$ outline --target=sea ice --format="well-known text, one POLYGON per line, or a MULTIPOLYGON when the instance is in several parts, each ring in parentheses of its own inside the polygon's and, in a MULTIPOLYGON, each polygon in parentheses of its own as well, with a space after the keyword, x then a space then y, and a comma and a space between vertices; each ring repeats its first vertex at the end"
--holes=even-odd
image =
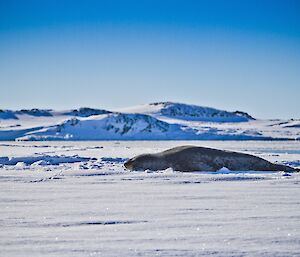
POLYGON ((12 161, 10 165, 0 164, 0 225, 0 256, 168 256, 299 256, 300 234, 300 204, 299 200, 300 186, 300 173, 294 173, 254 172, 233 172, 229 171, 184 173, 169 170, 157 172, 129 172, 123 169, 123 161, 141 153, 153 153, 183 144, 187 144, 254 153, 271 161, 286 162, 295 165, 300 158, 300 142, 284 141, 273 142, 213 141, 125 141, 119 142, 109 141, 95 142, 7 142, 0 146, 1 156, 0 163, 12 161), (52 161, 59 165, 48 165, 48 160, 52 161))

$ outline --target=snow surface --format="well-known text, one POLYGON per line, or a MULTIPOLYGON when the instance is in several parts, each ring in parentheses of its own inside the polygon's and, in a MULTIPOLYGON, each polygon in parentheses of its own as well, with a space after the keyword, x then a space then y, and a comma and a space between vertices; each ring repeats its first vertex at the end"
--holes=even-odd
POLYGON ((257 155, 271 161, 300 167, 300 141, 119 141, 83 142, 0 142, 0 209, 0 256, 300 256, 300 232, 300 173, 246 172, 232 172, 224 168, 218 172, 181 173, 170 170, 155 172, 129 172, 123 169, 123 162, 137 154, 161 151, 178 145, 189 144, 244 152, 257 155), (19 160, 6 164, 5 160, 19 160), (48 162, 52 156, 55 163, 48 162))
POLYGON ((54 111, 52 110, 41 110, 37 109, 16 111, 0 110, 0 140, 32 141, 47 140, 268 140, 272 139, 281 140, 285 139, 296 140, 300 139, 300 119, 280 120, 258 120, 253 118, 248 114, 240 111, 232 112, 219 110, 212 108, 178 103, 162 102, 127 108, 113 112, 101 109, 82 108, 75 110, 54 111))

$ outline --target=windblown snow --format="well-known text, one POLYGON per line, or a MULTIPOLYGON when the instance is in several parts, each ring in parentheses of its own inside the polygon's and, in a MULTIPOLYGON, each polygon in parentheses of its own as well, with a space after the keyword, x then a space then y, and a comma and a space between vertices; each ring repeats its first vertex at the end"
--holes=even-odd
POLYGON ((37 109, 16 111, 8 110, 0 110, 0 140, 17 140, 24 141, 33 140, 37 141, 42 140, 247 140, 294 139, 296 140, 300 138, 300 120, 295 119, 287 120, 258 120, 246 113, 241 111, 230 112, 207 107, 168 102, 155 103, 121 109, 116 111, 110 111, 101 109, 83 108, 72 110, 58 111, 37 109))

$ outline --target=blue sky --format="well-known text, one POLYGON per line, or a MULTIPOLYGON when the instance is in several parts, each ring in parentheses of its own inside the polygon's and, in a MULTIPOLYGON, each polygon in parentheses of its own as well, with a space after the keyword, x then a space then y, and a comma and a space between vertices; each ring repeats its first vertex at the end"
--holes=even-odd
POLYGON ((10 109, 31 108, 35 107, 60 109, 75 108, 82 106, 110 109, 157 101, 176 101, 214 107, 222 109, 246 111, 257 118, 300 118, 300 1, 255 1, 216 1, 168 1, 113 1, 63 1, 29 1, 0 0, 0 108, 10 109))

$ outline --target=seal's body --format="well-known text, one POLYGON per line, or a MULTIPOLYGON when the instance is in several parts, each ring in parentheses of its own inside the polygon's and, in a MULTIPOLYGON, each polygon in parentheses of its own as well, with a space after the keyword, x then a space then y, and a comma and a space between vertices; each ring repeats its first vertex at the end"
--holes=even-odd
POLYGON ((135 157, 127 161, 124 165, 128 170, 150 170, 154 171, 159 170, 164 170, 171 167, 173 170, 190 172, 195 171, 217 171, 224 167, 228 168, 229 170, 236 171, 283 171, 292 172, 297 170, 288 166, 272 163, 259 157, 247 154, 202 147, 190 146, 180 146, 159 153, 151 154, 143 154, 135 157))

